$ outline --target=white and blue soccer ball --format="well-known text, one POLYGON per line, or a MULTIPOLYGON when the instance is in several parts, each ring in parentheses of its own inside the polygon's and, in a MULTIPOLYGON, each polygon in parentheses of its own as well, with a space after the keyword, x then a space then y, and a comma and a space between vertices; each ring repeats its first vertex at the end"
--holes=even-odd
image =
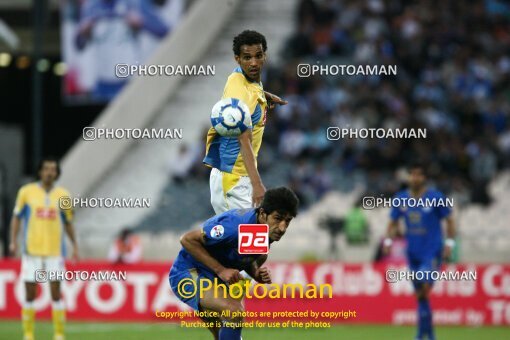
POLYGON ((242 134, 246 130, 252 126, 251 117, 248 106, 240 100, 235 98, 225 98, 216 103, 212 109, 211 115, 210 117, 213 128, 217 131, 219 135, 226 137, 236 137, 242 134))

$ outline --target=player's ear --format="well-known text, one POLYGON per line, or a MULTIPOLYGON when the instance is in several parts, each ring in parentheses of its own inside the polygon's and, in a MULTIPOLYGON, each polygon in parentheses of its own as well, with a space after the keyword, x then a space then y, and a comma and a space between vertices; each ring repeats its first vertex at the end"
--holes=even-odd
POLYGON ((259 220, 261 224, 263 224, 267 223, 267 214, 264 210, 263 208, 259 208, 259 220))
POLYGON ((240 66, 240 56, 238 55, 234 55, 235 60, 240 66))

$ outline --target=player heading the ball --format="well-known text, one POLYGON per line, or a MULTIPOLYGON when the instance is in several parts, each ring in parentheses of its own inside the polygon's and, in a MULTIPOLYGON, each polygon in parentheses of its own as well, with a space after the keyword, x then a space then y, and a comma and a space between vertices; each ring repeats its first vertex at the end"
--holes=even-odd
POLYGON ((209 129, 206 142, 206 154, 203 163, 212 168, 210 178, 211 203, 216 214, 235 208, 251 208, 259 205, 266 190, 257 169, 257 158, 262 142, 268 109, 273 108, 275 104, 284 105, 288 103, 275 95, 264 91, 261 79, 261 73, 266 61, 267 42, 264 36, 258 32, 250 30, 245 30, 234 38, 233 43, 234 58, 238 65, 228 78, 223 93, 222 100, 215 105, 212 111, 211 118, 212 127, 209 129))

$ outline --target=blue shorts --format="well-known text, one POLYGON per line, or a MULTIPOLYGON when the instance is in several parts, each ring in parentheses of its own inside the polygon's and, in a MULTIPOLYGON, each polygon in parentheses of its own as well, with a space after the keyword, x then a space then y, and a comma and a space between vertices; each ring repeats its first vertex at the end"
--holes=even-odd
MULTIPOLYGON (((411 272, 426 272, 439 271, 441 266, 441 256, 439 255, 437 256, 424 258, 422 259, 413 259, 409 258, 408 260, 409 268, 411 272)), ((418 279, 413 280, 413 285, 415 289, 420 288, 424 283, 428 283, 432 286, 434 282, 430 275, 423 275, 423 279, 417 280, 418 279)))
POLYGON ((200 281, 205 279, 208 280, 213 281, 215 276, 211 272, 198 268, 193 268, 190 264, 185 261, 176 259, 169 273, 169 280, 170 286, 177 298, 188 305, 195 310, 199 310, 200 295, 198 291, 200 285, 200 281))

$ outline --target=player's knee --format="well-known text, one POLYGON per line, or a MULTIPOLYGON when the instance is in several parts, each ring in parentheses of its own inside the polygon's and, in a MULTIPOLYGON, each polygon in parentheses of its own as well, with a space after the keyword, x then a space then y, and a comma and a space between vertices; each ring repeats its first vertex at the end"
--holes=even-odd
POLYGON ((234 322, 242 322, 243 320, 244 308, 241 303, 235 302, 229 302, 227 306, 228 314, 230 316, 225 318, 225 321, 234 322))

